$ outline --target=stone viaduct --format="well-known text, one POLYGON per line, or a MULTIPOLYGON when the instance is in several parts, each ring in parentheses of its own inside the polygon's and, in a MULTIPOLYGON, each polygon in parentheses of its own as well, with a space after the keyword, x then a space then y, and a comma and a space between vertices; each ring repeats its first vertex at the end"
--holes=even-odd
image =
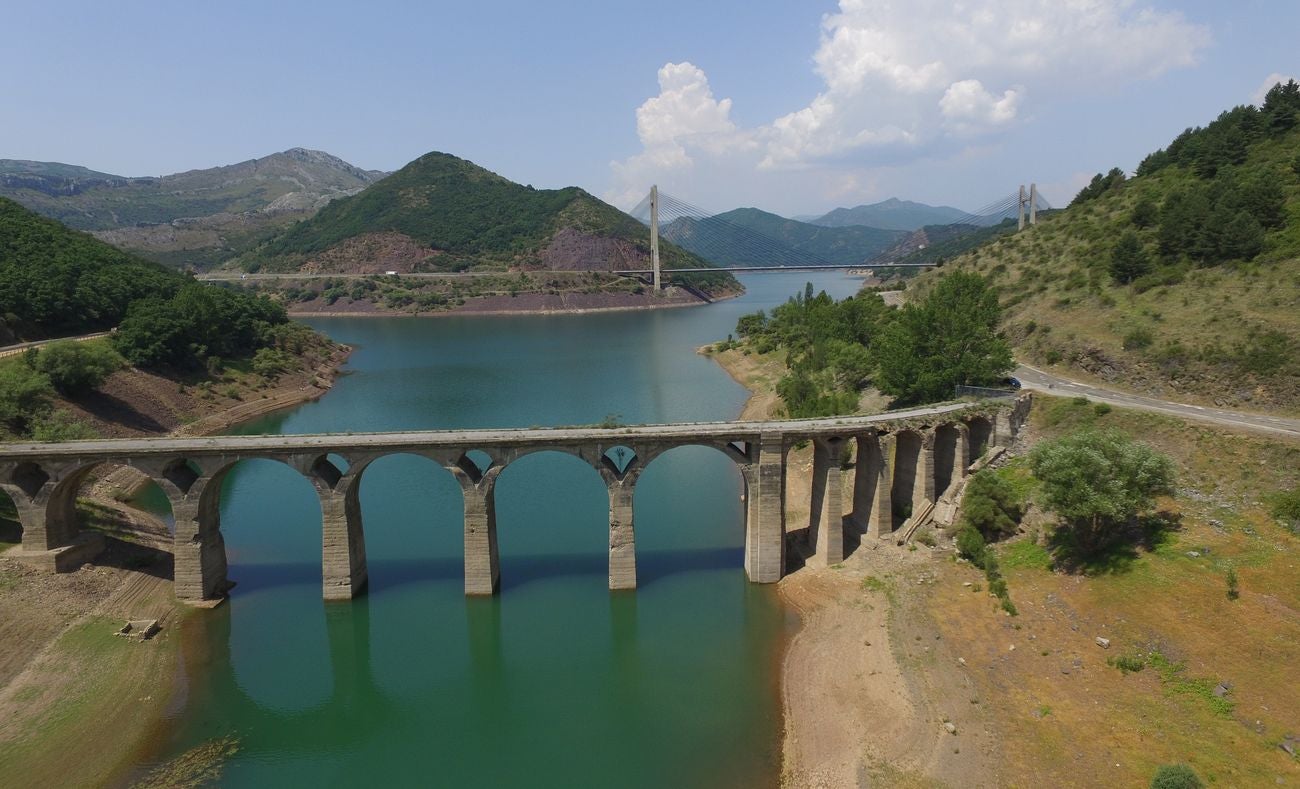
POLYGON ((221 597, 229 587, 220 518, 222 480, 238 462, 252 458, 283 461, 311 481, 319 497, 322 514, 323 597, 348 600, 361 591, 368 577, 359 490, 361 478, 372 461, 397 452, 427 457, 449 470, 460 484, 464 499, 464 576, 467 595, 491 595, 497 590, 499 578, 494 490, 500 470, 522 456, 541 451, 568 452, 593 466, 605 481, 609 498, 609 588, 630 589, 637 586, 633 494, 641 471, 658 456, 679 446, 704 445, 721 451, 738 465, 745 491, 745 572, 752 583, 778 582, 785 571, 787 455, 792 446, 811 441, 814 447, 813 480, 806 539, 817 562, 834 563, 844 559, 846 533, 888 539, 913 516, 956 488, 970 465, 992 446, 1008 444, 1028 412, 1026 397, 1012 402, 946 405, 874 416, 761 422, 695 423, 608 428, 574 428, 104 440, 45 444, 0 444, 0 486, 14 502, 23 533, 17 556, 59 572, 77 568, 103 548, 103 536, 79 528, 76 512, 77 493, 96 468, 126 465, 145 473, 167 494, 174 517, 175 587, 177 598, 194 601, 221 597))

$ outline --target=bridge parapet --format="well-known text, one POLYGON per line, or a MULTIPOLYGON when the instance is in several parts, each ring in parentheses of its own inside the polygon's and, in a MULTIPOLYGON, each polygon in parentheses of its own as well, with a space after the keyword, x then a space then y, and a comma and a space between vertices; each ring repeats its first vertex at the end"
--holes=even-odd
POLYGON ((805 441, 814 445, 813 483, 806 534, 815 562, 835 563, 845 558, 847 533, 887 538, 913 512, 944 495, 988 445, 1008 442, 1028 414, 1026 397, 1011 403, 957 404, 871 416, 827 419, 570 428, 105 440, 44 444, 0 444, 0 487, 13 499, 23 531, 21 554, 30 557, 53 556, 52 569, 75 569, 96 547, 96 536, 79 531, 75 507, 77 492, 95 469, 108 465, 133 466, 158 484, 170 502, 176 523, 174 542, 176 594, 180 599, 197 600, 221 596, 227 590, 227 563, 219 516, 223 478, 242 460, 263 459, 284 463, 311 481, 322 510, 322 585, 325 599, 350 599, 364 588, 368 575, 359 491, 364 473, 377 459, 397 453, 426 457, 455 476, 464 496, 465 593, 493 594, 500 584, 495 505, 496 480, 506 466, 532 453, 557 450, 577 457, 601 474, 609 495, 609 588, 628 589, 636 587, 634 492, 642 471, 659 456, 683 446, 707 446, 735 462, 745 486, 745 571, 752 582, 779 581, 785 569, 787 452, 805 441))

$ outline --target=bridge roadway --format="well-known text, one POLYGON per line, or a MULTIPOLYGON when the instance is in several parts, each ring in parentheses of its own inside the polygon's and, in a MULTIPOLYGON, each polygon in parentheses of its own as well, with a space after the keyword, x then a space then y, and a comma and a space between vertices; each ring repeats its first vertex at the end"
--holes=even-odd
POLYGON ((681 446, 710 446, 734 461, 746 490, 744 567, 751 582, 768 583, 781 579, 785 565, 786 464, 789 448, 810 440, 814 446, 813 484, 805 535, 814 561, 832 564, 844 559, 846 536, 888 537, 909 518, 957 492, 970 464, 989 447, 1010 441, 1027 413, 1027 398, 1011 401, 949 404, 870 416, 755 422, 716 422, 629 426, 160 438, 0 444, 0 487, 14 502, 22 529, 22 545, 12 555, 53 571, 74 570, 103 548, 102 536, 79 528, 76 511, 77 494, 98 466, 132 466, 157 483, 170 502, 174 519, 175 588, 180 600, 219 598, 228 589, 226 556, 220 526, 220 494, 224 477, 242 459, 269 459, 283 462, 303 474, 317 491, 322 513, 323 592, 326 599, 349 599, 362 590, 368 577, 359 490, 364 470, 375 460, 391 453, 425 456, 452 473, 463 491, 466 594, 493 594, 500 584, 494 492, 497 477, 508 464, 530 453, 554 450, 571 454, 592 465, 606 484, 609 496, 609 588, 626 590, 636 586, 633 492, 641 472, 659 455, 681 446))

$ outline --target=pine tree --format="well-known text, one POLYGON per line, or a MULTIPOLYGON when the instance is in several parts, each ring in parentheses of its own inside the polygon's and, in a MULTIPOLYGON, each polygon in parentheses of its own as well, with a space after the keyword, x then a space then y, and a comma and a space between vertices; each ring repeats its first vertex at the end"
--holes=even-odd
POLYGON ((1262 251, 1264 243, 1264 229, 1254 216, 1245 211, 1240 211, 1223 225, 1218 242, 1220 259, 1225 260, 1239 259, 1244 260, 1251 260, 1262 251))
POLYGON ((1150 263, 1139 239, 1134 231, 1128 230, 1121 236, 1112 253, 1109 270, 1112 277, 1118 284, 1128 284, 1147 273, 1150 269, 1150 263))

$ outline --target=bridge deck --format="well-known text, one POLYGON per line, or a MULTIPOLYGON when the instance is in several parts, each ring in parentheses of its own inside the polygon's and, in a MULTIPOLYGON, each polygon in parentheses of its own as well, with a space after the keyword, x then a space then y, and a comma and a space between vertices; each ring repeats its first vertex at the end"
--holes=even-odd
POLYGON ((702 422, 606 427, 572 427, 352 433, 113 439, 51 443, 0 443, 0 458, 47 457, 53 455, 82 457, 166 454, 214 454, 267 450, 286 452, 397 447, 484 447, 507 445, 563 444, 587 441, 627 442, 703 438, 722 440, 743 440, 763 434, 779 433, 800 437, 832 436, 885 423, 950 414, 974 407, 972 403, 955 403, 862 416, 766 421, 702 422))

